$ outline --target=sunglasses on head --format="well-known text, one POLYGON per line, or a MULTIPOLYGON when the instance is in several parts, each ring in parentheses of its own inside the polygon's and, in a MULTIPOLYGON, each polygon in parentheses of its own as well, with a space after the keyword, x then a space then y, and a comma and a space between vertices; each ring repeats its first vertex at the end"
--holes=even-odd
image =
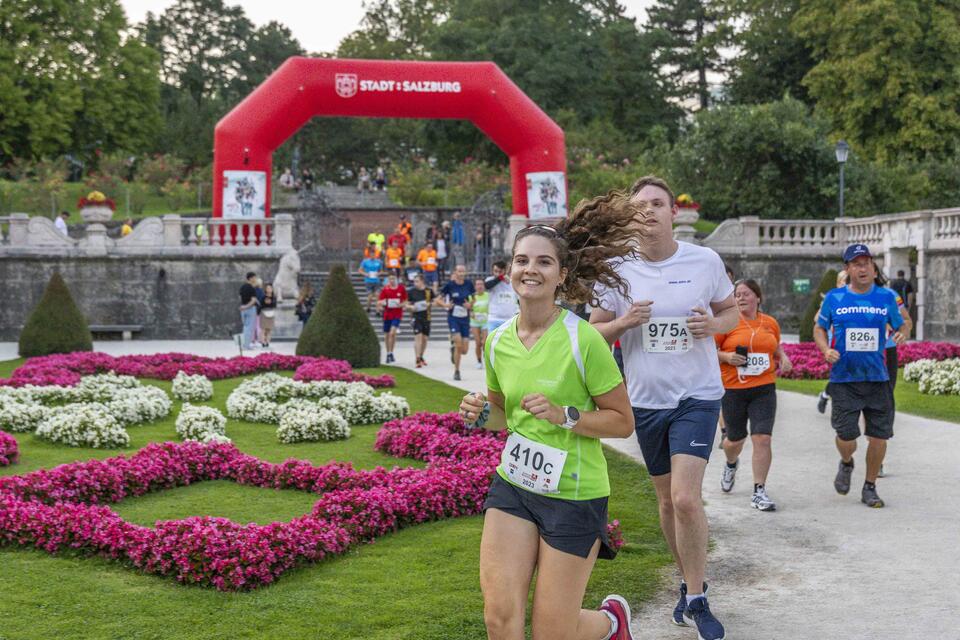
POLYGON ((537 231, 547 231, 555 235, 559 235, 559 232, 554 226, 546 224, 533 224, 535 225, 530 225, 520 230, 517 235, 520 235, 537 231))

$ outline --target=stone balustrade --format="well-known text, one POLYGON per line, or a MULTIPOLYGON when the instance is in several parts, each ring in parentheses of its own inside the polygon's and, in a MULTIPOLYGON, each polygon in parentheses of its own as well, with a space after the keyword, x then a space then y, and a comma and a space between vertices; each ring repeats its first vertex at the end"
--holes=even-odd
POLYGON ((293 247, 294 218, 289 214, 278 214, 271 218, 252 220, 188 217, 171 214, 145 218, 136 223, 132 233, 120 238, 109 238, 103 224, 90 224, 85 227, 83 236, 76 239, 62 235, 50 219, 43 217, 31 217, 21 212, 0 217, 0 255, 59 255, 75 257, 137 254, 142 255, 206 254, 237 253, 254 256, 279 256, 293 247))

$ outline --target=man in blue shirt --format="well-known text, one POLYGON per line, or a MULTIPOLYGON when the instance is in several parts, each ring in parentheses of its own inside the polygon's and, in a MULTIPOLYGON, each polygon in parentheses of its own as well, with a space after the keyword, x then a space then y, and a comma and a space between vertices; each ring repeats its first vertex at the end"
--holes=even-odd
POLYGON ((381 259, 372 255, 365 258, 361 263, 358 271, 364 276, 364 282, 367 293, 366 311, 369 312, 378 294, 381 284, 381 273, 383 270, 383 263, 381 259))
POLYGON ((454 380, 461 380, 460 369, 460 363, 462 355, 466 354, 469 348, 470 326, 470 315, 469 311, 472 305, 471 299, 475 292, 473 283, 466 280, 466 266, 458 263, 450 279, 440 291, 441 299, 440 303, 448 312, 448 325, 453 343, 452 348, 452 359, 455 367, 454 380))
POLYGON ((849 492, 857 439, 860 435, 859 418, 863 413, 868 444, 866 460, 866 479, 862 491, 861 501, 871 507, 879 508, 885 505, 877 494, 875 484, 886 452, 887 440, 893 436, 893 397, 884 355, 888 324, 894 331, 893 339, 898 345, 906 339, 899 330, 903 323, 894 292, 874 285, 875 265, 867 245, 853 244, 842 254, 849 280, 847 286, 832 290, 825 296, 814 332, 815 341, 826 361, 832 365, 828 392, 833 402, 831 420, 836 435, 836 443, 841 459, 834 484, 836 491, 843 496, 849 492), (831 347, 828 341, 828 330, 833 327, 835 345, 831 347))

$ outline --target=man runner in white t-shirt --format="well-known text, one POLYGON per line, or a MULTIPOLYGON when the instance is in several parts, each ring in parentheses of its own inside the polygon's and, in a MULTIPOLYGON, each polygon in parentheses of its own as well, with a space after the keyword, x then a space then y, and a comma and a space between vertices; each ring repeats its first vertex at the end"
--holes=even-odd
POLYGON ((488 319, 486 328, 487 332, 491 333, 518 313, 519 309, 518 299, 507 274, 507 263, 499 259, 492 266, 493 275, 484 281, 485 288, 489 293, 488 319))
POLYGON ((680 597, 672 619, 678 625, 696 624, 701 640, 722 640, 725 631, 708 607, 704 579, 708 534, 701 494, 703 476, 712 449, 724 390, 712 335, 731 331, 739 322, 732 286, 719 256, 711 249, 673 240, 672 223, 678 211, 672 191, 662 179, 650 176, 639 179, 630 190, 633 198, 646 202, 653 213, 638 222, 638 256, 625 260, 619 270, 629 284, 628 299, 616 291, 600 287, 597 292, 600 306, 591 313, 591 321, 610 344, 621 341, 627 386, 634 412, 638 440, 658 497, 661 527, 681 574, 680 597))

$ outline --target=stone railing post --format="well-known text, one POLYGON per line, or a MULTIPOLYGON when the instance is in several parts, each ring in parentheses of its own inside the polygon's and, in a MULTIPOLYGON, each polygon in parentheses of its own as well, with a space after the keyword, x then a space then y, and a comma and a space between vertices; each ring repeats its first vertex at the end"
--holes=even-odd
POLYGON ((22 246, 26 246, 28 239, 28 229, 29 215, 25 213, 13 213, 10 215, 8 240, 11 247, 22 246))
POLYGON ((294 219, 291 214, 277 214, 274 218, 274 239, 276 247, 282 249, 292 248, 293 244, 293 229, 294 219))
POLYGON ((179 247, 182 243, 182 239, 181 216, 176 214, 165 214, 163 217, 163 244, 167 247, 179 247))
POLYGON ((759 230, 760 224, 760 216, 742 216, 738 218, 742 227, 742 247, 747 248, 758 248, 760 245, 760 234, 759 230))
POLYGON ((676 225, 673 230, 674 240, 695 243, 695 230, 693 226, 698 220, 700 216, 698 210, 694 208, 684 207, 679 207, 675 220, 676 225))

